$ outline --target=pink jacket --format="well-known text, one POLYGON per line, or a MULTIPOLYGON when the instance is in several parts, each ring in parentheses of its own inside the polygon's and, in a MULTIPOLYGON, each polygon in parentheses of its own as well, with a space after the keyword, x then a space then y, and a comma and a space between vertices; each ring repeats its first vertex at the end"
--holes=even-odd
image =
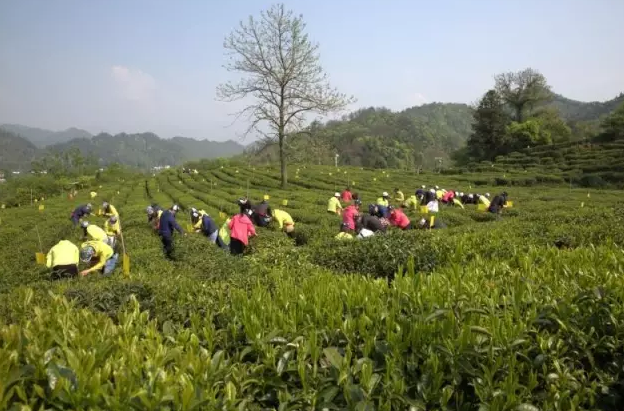
POLYGON ((442 200, 444 203, 449 202, 453 200, 454 196, 454 192, 453 191, 449 191, 443 195, 442 200))
POLYGON ((343 223, 347 225, 349 229, 354 230, 355 230, 355 218, 357 217, 358 213, 357 207, 353 205, 349 205, 351 206, 346 207, 342 215, 343 219, 343 223))
POLYGON ((248 245, 248 239, 250 235, 256 235, 255 227, 247 215, 237 214, 230 220, 229 227, 231 231, 230 236, 232 238, 234 238, 242 242, 246 245, 248 245))
POLYGON ((406 216, 408 215, 404 214, 402 210, 396 210, 396 209, 391 212, 390 219, 389 219, 391 224, 403 229, 409 225, 410 223, 410 219, 406 216))

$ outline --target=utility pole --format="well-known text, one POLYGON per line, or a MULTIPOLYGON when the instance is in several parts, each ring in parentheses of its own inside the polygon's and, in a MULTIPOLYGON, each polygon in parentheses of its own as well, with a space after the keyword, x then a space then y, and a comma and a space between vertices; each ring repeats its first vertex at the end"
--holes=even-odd
POLYGON ((335 155, 335 166, 337 169, 338 165, 338 161, 339 155, 337 152, 335 155))

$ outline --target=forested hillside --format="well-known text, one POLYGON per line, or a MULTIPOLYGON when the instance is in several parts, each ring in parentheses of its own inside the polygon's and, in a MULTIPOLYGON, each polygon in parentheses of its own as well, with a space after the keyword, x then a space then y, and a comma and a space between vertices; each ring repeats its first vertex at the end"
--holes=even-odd
POLYGON ((0 170, 29 170, 33 161, 38 160, 37 168, 45 168, 45 164, 57 164, 56 158, 65 153, 78 151, 85 158, 93 159, 96 165, 104 165, 115 163, 146 169, 156 166, 171 165, 179 165, 186 161, 202 158, 215 158, 235 155, 243 152, 244 146, 232 141, 218 142, 180 137, 169 139, 163 139, 152 133, 124 134, 111 135, 104 132, 93 137, 86 132, 86 137, 79 138, 38 148, 31 142, 27 136, 40 142, 48 138, 71 134, 80 134, 81 130, 71 129, 61 132, 57 132, 20 126, 7 127, 12 129, 25 132, 26 136, 9 131, 2 126, 0 130, 0 146, 2 150, 0 157, 0 170))
MULTIPOLYGON (((325 124, 314 122, 304 132, 292 137, 287 146, 288 156, 293 162, 319 164, 333 164, 338 152, 340 164, 382 168, 415 168, 420 166, 426 169, 432 169, 449 164, 449 157, 455 152, 465 146, 472 131, 474 109, 467 104, 444 103, 434 103, 409 108, 397 113, 385 108, 372 108, 361 109, 345 116, 340 121, 330 121, 325 124)), ((620 102, 624 101, 624 94, 605 102, 580 102, 554 94, 551 100, 544 105, 539 118, 548 123, 554 131, 562 132, 564 139, 575 141, 592 137, 598 134, 600 119, 614 110, 620 102)), ((272 142, 260 142, 251 145, 248 150, 248 160, 253 163, 275 162, 278 158, 277 145, 272 142)))
POLYGON ((36 155, 38 150, 31 142, 15 134, 0 128, 0 170, 18 170, 25 164, 29 164, 36 155))

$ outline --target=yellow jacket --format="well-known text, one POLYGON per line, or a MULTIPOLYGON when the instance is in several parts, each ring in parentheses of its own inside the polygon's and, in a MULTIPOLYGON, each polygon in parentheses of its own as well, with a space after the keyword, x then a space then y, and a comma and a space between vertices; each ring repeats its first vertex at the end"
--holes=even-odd
POLYGON ((482 196, 479 196, 479 202, 487 207, 491 206, 490 205, 490 200, 486 197, 484 195, 480 195, 482 196))
POLYGON ((401 191, 397 191, 395 194, 395 201, 400 202, 404 201, 405 199, 404 195, 401 191))
POLYGON ((197 230, 202 228, 202 217, 207 213, 203 210, 199 210, 198 213, 199 217, 197 222, 193 225, 193 228, 197 230))
POLYGON ((95 253, 93 257, 98 259, 98 262, 93 266, 86 271, 88 272, 96 271, 102 269, 107 261, 109 259, 113 256, 114 252, 112 248, 107 244, 101 241, 87 241, 82 244, 81 248, 88 246, 94 247, 95 253))
POLYGON ((384 197, 379 197, 377 200, 376 204, 379 205, 387 207, 389 206, 389 201, 383 198, 384 197))
POLYGON ((440 190, 437 190, 436 193, 436 197, 439 201, 444 195, 444 191, 440 190))
POLYGON ((108 211, 104 210, 103 211, 103 215, 109 217, 114 216, 119 217, 119 214, 115 207, 111 204, 109 204, 108 211))
POLYGON ((92 224, 91 224, 86 228, 87 236, 88 236, 90 240, 105 241, 107 241, 107 234, 103 229, 96 225, 92 224))
POLYGON ((465 208, 461 201, 456 198, 454 198, 453 201, 454 205, 457 206, 461 207, 463 209, 465 208))
POLYGON ((115 236, 119 234, 121 230, 120 229, 120 225, 119 220, 114 224, 110 224, 109 220, 106 220, 105 224, 104 225, 104 231, 106 232, 107 236, 115 236))
POLYGON ((289 213, 286 212, 282 210, 276 209, 274 210, 273 211, 273 218, 278 224, 280 229, 281 229, 285 226, 283 225, 294 225, 294 221, 289 213))
POLYGON ((353 238, 352 234, 345 232, 339 232, 335 237, 335 239, 344 240, 352 240, 353 238))
POLYGON ((71 242, 67 240, 60 240, 56 245, 51 248, 47 254, 47 267, 50 268, 57 266, 66 265, 77 265, 79 262, 79 251, 78 247, 71 242))
POLYGON ((327 209, 329 212, 338 213, 338 210, 342 210, 342 206, 338 198, 334 197, 331 197, 328 203, 328 207, 327 209))
POLYGON ((415 210, 418 208, 419 202, 416 196, 417 195, 412 195, 405 201, 404 206, 409 209, 411 209, 410 208, 415 210))
POLYGON ((230 242, 230 233, 229 224, 232 218, 228 218, 219 230, 218 235, 218 236, 225 245, 228 245, 230 242))

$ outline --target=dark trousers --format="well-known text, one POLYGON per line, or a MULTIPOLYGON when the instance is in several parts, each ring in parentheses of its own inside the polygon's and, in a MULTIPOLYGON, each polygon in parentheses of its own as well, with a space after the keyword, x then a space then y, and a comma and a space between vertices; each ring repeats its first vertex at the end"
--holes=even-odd
POLYGON ((170 259, 174 258, 173 257, 174 246, 173 245, 173 238, 170 236, 161 236, 161 240, 163 245, 163 249, 166 257, 170 259))
POLYGON ((70 265, 57 265, 52 268, 51 278, 54 280, 77 277, 78 273, 78 267, 74 263, 70 265))
POLYGON ((413 227, 411 223, 409 224, 405 227, 404 226, 403 230, 411 230, 413 227))
POLYGON ((245 244, 241 241, 237 239, 231 237, 230 242, 230 251, 231 255, 242 255, 244 252, 245 248, 245 244))
POLYGON ((70 218, 74 226, 78 225, 79 221, 79 217, 78 217, 74 214, 72 214, 70 218))

